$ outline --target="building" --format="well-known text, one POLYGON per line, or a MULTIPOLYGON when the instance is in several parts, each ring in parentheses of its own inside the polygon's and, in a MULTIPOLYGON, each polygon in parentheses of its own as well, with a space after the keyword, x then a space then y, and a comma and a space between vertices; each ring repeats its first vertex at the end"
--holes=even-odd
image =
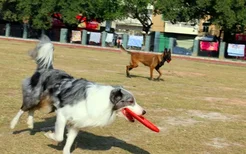
POLYGON ((155 46, 154 51, 159 51, 157 50, 163 51, 164 48, 168 48, 169 46, 169 41, 168 41, 170 37, 174 38, 176 41, 175 45, 188 49, 192 50, 193 45, 193 41, 198 34, 198 25, 186 23, 182 23, 172 24, 171 22, 163 20, 162 15, 157 15, 152 17, 153 25, 151 31, 155 31, 155 41, 159 42, 160 43, 155 43, 155 46))
POLYGON ((175 45, 176 45, 183 48, 188 49, 192 51, 194 39, 198 36, 213 35, 219 36, 219 29, 214 25, 212 25, 205 20, 199 20, 197 23, 199 24, 193 23, 188 23, 182 22, 174 24, 173 24, 169 21, 164 21, 163 19, 163 15, 154 15, 156 16, 152 16, 152 21, 153 23, 151 31, 155 32, 155 49, 153 50, 158 51, 158 50, 162 51, 164 47, 169 47, 169 43, 168 41, 170 37, 174 38, 176 41, 175 45), (156 41, 158 42, 160 43, 156 43, 156 41))

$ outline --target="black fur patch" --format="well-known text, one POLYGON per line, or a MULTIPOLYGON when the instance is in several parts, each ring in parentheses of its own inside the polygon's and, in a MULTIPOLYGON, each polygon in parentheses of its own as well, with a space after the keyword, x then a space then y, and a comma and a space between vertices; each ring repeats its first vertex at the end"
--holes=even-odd
POLYGON ((44 91, 46 90, 48 85, 49 85, 50 77, 52 76, 47 76, 47 77, 42 84, 43 88, 43 92, 44 91))
POLYGON ((57 70, 52 70, 50 73, 45 79, 42 84, 43 88, 43 92, 44 91, 48 88, 50 87, 48 86, 52 86, 56 87, 55 86, 57 87, 57 84, 60 84, 63 80, 68 79, 73 79, 73 77, 61 71, 57 70))
POLYGON ((158 69, 163 66, 165 61, 162 61, 158 64, 157 65, 155 68, 156 70, 160 70, 158 69))
POLYGON ((85 79, 75 79, 73 78, 71 79, 67 78, 69 79, 64 79, 59 82, 59 85, 57 84, 50 89, 49 90, 51 95, 52 95, 58 99, 59 101, 59 105, 60 107, 64 107, 67 104, 73 105, 74 103, 81 99, 84 100, 87 98, 87 94, 86 90, 89 84, 93 84, 93 83, 88 81, 85 79))
POLYGON ((33 89, 38 83, 41 75, 39 72, 35 72, 31 78, 31 80, 30 84, 33 89))

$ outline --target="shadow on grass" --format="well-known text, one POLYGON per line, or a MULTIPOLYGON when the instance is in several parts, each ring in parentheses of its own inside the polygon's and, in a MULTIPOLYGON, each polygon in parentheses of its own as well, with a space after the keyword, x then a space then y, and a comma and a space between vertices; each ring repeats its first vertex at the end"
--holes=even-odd
POLYGON ((40 122, 35 122, 34 120, 34 129, 28 129, 30 128, 14 131, 13 134, 19 134, 24 132, 28 132, 29 130, 30 134, 30 135, 34 135, 39 132, 46 131, 54 130, 55 119, 55 115, 54 117, 44 118, 44 121, 40 122))
MULTIPOLYGON (((141 148, 114 137, 110 136, 101 136, 84 131, 80 131, 78 135, 75 140, 71 150, 72 151, 78 148, 86 150, 97 150, 104 151, 109 150, 113 147, 117 147, 127 151, 131 153, 149 154, 149 152, 141 148)), ((14 131, 13 134, 19 134, 25 132, 30 132, 30 135, 34 135, 39 132, 54 130, 55 117, 51 117, 49 118, 45 118, 45 120, 41 122, 38 122, 34 123, 34 129, 26 129, 14 131)), ((66 141, 66 132, 64 135, 64 141, 60 143, 58 143, 58 145, 49 144, 48 146, 57 150, 62 150, 64 146, 66 141)))
MULTIPOLYGON (((146 154, 150 154, 149 152, 143 149, 132 144, 128 143, 124 141, 111 136, 100 136, 84 131, 80 131, 80 132, 75 140, 71 150, 71 152, 77 148, 83 149, 86 150, 92 150, 96 151, 97 150, 104 151, 109 150, 113 147, 117 147, 127 151, 131 153, 137 153, 146 154)), ((58 144, 59 145, 47 145, 50 147, 58 150, 62 150, 65 144, 65 138, 63 142, 58 144)))
MULTIPOLYGON (((136 75, 132 75, 131 73, 130 77, 125 77, 128 78, 142 78, 150 80, 150 78, 146 76, 136 75)), ((159 80, 155 78, 151 81, 164 81, 164 79, 160 78, 159 80)), ((120 73, 117 74, 125 75, 126 74, 120 73)))

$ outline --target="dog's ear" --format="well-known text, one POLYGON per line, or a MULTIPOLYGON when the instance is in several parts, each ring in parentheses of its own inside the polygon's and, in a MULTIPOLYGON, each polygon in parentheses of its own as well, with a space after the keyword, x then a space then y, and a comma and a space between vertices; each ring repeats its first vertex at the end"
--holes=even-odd
POLYGON ((164 56, 166 54, 168 50, 167 49, 166 47, 163 52, 164 56))
POLYGON ((122 98, 123 96, 123 92, 122 94, 121 88, 116 88, 112 90, 110 94, 110 100, 113 104, 117 104, 122 98))
POLYGON ((171 54, 171 50, 169 48, 168 53, 169 54, 171 54))

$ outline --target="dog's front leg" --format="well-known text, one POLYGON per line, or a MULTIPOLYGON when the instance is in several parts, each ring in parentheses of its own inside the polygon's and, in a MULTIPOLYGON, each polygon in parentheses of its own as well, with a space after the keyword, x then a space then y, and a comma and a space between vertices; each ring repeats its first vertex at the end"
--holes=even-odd
POLYGON ((28 128, 33 129, 34 125, 34 110, 30 110, 28 113, 28 117, 27 122, 28 128))
POLYGON ((161 69, 157 69, 155 70, 159 73, 159 77, 158 75, 157 80, 160 80, 160 78, 162 75, 161 71, 159 70, 161 69))
POLYGON ((150 80, 153 80, 153 72, 154 68, 152 67, 150 67, 150 80))
POLYGON ((21 108, 18 113, 16 115, 11 122, 10 127, 12 129, 14 129, 20 118, 23 114, 24 112, 21 108))
POLYGON ((70 154, 71 147, 79 131, 79 129, 75 128, 72 126, 71 125, 68 129, 67 138, 65 146, 63 149, 63 154, 70 154))
POLYGON ((45 133, 45 135, 46 137, 56 141, 59 142, 63 141, 64 132, 66 124, 66 120, 64 116, 60 113, 62 112, 57 111, 57 117, 55 125, 55 130, 52 134, 52 132, 49 132, 45 133))

